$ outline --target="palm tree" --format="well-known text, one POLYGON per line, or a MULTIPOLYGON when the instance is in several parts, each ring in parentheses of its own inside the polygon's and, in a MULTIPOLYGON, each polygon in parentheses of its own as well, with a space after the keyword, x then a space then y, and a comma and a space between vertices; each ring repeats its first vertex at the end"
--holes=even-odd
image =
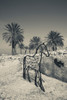
POLYGON ((47 45, 52 48, 53 51, 58 49, 56 48, 60 46, 62 47, 64 45, 63 40, 64 40, 62 35, 61 37, 61 34, 57 32, 52 31, 48 34, 47 41, 48 41, 47 45))
POLYGON ((20 45, 19 43, 20 53, 21 55, 22 53, 22 49, 24 49, 24 44, 22 42, 20 45))
POLYGON ((10 43, 11 46, 12 44, 12 55, 16 54, 16 46, 19 42, 23 42, 24 37, 22 33, 23 33, 23 29, 22 29, 19 27, 21 26, 16 23, 13 23, 5 25, 6 30, 5 28, 5 30, 8 32, 3 33, 3 39, 5 39, 5 41, 10 43))
POLYGON ((38 46, 41 42, 40 37, 34 36, 31 40, 30 39, 29 50, 33 50, 38 47, 38 46))
POLYGON ((25 55, 27 52, 28 46, 23 47, 25 48, 25 55))

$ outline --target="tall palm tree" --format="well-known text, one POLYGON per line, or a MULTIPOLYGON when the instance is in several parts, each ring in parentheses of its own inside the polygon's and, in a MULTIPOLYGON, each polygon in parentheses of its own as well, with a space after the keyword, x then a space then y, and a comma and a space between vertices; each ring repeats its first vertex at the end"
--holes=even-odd
POLYGON ((23 29, 22 29, 19 27, 21 26, 16 23, 13 23, 5 25, 5 30, 8 32, 3 33, 3 39, 7 40, 5 41, 7 42, 11 43, 9 44, 12 45, 12 55, 16 54, 16 46, 18 43, 23 41, 24 37, 22 33, 23 33, 23 29))
POLYGON ((35 36, 30 40, 29 49, 32 50, 33 50, 38 47, 38 46, 41 42, 40 37, 35 36))
POLYGON ((63 41, 64 40, 62 35, 61 37, 61 34, 57 32, 51 31, 48 35, 47 39, 48 41, 47 45, 51 47, 53 51, 58 49, 56 48, 59 46, 63 47, 62 46, 64 45, 63 41))

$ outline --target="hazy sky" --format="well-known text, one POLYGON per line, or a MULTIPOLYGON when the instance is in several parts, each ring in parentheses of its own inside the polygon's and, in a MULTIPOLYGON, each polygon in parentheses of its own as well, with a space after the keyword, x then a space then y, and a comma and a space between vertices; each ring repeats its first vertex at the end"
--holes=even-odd
POLYGON ((25 36, 24 42, 27 46, 28 45, 30 40, 34 35, 37 36, 41 37, 41 39, 44 39, 45 35, 46 37, 48 33, 52 30, 59 32, 64 36, 65 40, 65 44, 66 46, 67 38, 67 0, 0 0, 0 53, 3 52, 1 53, 5 52, 5 53, 9 51, 10 53, 10 46, 9 48, 7 43, 6 45, 6 42, 2 40, 2 34, 5 30, 4 29, 4 25, 8 24, 6 23, 16 22, 22 26, 20 27, 24 29, 24 38, 25 36))

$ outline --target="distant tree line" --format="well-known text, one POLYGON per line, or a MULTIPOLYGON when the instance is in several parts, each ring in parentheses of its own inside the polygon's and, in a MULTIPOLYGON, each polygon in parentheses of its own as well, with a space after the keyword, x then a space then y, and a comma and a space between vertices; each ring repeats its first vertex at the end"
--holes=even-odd
MULTIPOLYGON (((20 25, 16 23, 12 23, 10 24, 5 25, 5 28, 6 32, 1 35, 3 35, 3 39, 8 43, 9 41, 10 45, 11 47, 12 45, 12 55, 15 55, 17 53, 16 50, 16 48, 17 44, 20 49, 20 53, 22 54, 22 49, 25 49, 25 55, 27 52, 28 49, 30 54, 31 50, 35 50, 38 46, 39 45, 43 42, 41 41, 40 37, 36 36, 33 37, 30 41, 29 46, 25 46, 23 43, 24 39, 24 35, 23 34, 24 32, 20 25)), ((57 50, 57 47, 63 47, 64 45, 63 39, 64 40, 62 35, 60 33, 53 31, 52 31, 47 35, 46 40, 47 38, 47 47, 54 51, 57 50)), ((40 48, 43 49, 45 48, 40 48)))

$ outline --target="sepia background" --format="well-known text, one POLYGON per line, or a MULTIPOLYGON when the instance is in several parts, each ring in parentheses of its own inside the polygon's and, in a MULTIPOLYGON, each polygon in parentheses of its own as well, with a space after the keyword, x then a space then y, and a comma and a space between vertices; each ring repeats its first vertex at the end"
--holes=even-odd
POLYGON ((3 41, 2 34, 3 33, 5 32, 5 28, 4 30, 6 24, 13 22, 15 22, 21 25, 21 28, 25 29, 24 30, 24 44, 28 45, 30 40, 33 36, 37 36, 41 37, 42 40, 44 40, 44 37, 47 36, 48 33, 52 30, 56 31, 61 33, 64 38, 64 42, 66 47, 67 45, 67 0, 0 0, 0 54, 3 53, 5 53, 10 54, 11 52, 11 48, 8 43, 7 45, 5 41, 3 41))
POLYGON ((0 0, 0 100, 67 100, 67 0, 0 0), (21 29, 23 29, 24 33, 22 35, 21 29), (8 34, 4 32, 6 32, 11 32, 8 34), (9 45, 11 41, 11 46, 9 46, 9 45), (6 39, 8 43, 5 41, 6 39))

